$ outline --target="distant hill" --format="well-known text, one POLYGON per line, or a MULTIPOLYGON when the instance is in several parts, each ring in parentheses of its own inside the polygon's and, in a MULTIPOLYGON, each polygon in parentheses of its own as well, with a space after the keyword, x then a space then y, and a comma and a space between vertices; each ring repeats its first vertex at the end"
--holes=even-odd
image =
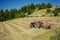
MULTIPOLYGON (((47 10, 48 9, 43 9, 39 10, 35 10, 31 15, 28 16, 38 16, 36 15, 40 16, 45 15, 47 10)), ((53 7, 52 8, 48 8, 53 11, 54 10, 57 8, 53 7)))

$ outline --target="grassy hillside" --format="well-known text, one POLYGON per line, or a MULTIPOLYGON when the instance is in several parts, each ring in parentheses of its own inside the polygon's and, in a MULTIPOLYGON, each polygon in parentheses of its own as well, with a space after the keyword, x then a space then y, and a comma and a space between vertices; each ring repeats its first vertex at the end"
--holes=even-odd
POLYGON ((58 34, 60 30, 60 17, 30 17, 28 18, 23 18, 11 20, 3 22, 0 22, 0 40, 53 40, 57 39, 58 40, 57 37, 58 36, 59 39, 60 34, 59 37, 58 34), (52 24, 51 29, 47 29, 41 28, 40 29, 34 28, 30 28, 29 25, 31 21, 37 21, 38 19, 39 21, 42 20, 44 21, 42 22, 48 22, 52 24), (57 32, 57 33, 56 34, 56 32, 57 32))
MULTIPOLYGON (((28 16, 34 16, 39 15, 37 16, 48 15, 46 13, 47 9, 43 9, 39 10, 36 9, 31 15, 28 16)), ((53 7, 48 9, 52 10, 51 11, 55 10, 55 7, 53 7)))

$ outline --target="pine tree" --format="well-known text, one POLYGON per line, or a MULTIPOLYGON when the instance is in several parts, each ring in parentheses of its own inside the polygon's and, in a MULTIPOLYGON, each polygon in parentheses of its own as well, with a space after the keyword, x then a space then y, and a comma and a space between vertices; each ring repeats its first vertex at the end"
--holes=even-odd
POLYGON ((5 16, 3 9, 1 9, 0 12, 0 21, 5 21, 4 14, 5 16))
POLYGON ((51 2, 50 4, 49 2, 47 5, 47 8, 51 8, 52 6, 51 2))

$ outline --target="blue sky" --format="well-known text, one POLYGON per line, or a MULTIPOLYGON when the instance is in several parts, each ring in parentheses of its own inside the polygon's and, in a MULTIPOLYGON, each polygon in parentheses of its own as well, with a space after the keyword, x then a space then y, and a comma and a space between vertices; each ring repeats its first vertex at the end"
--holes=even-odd
POLYGON ((12 8, 20 9, 21 7, 32 3, 36 4, 44 2, 44 3, 48 3, 48 2, 55 6, 57 5, 60 6, 60 0, 0 0, 0 9, 5 9, 3 10, 7 9, 10 10, 12 8))

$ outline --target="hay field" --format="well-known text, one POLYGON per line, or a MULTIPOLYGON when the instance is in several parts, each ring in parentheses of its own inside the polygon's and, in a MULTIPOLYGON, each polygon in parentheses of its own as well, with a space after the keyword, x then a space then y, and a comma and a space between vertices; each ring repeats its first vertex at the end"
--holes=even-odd
POLYGON ((55 35, 56 35, 55 29, 57 31, 59 28, 60 30, 60 17, 30 17, 28 18, 23 18, 15 19, 3 22, 0 22, 0 40, 50 40, 51 37, 55 35), (30 28, 29 25, 31 21, 37 21, 38 19, 39 21, 42 20, 44 22, 48 22, 52 24, 51 29, 39 28, 41 29, 35 28, 30 28))

